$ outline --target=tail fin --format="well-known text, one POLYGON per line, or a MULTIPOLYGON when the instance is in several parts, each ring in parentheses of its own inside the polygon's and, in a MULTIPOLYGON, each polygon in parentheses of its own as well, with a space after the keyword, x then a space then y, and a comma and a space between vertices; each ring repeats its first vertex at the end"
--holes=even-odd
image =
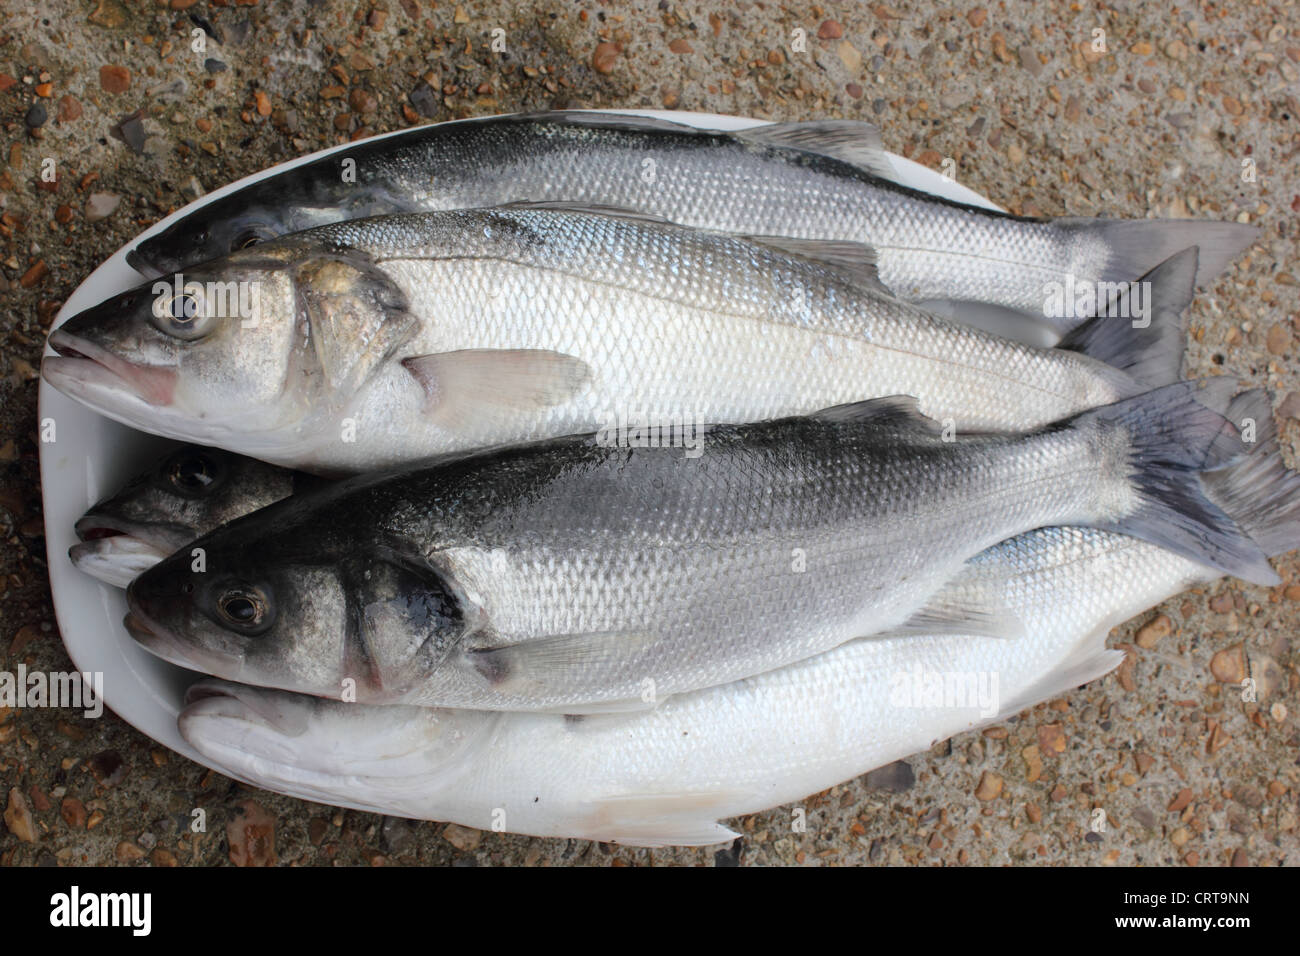
POLYGON ((1185 345, 1185 325, 1183 316, 1193 297, 1199 257, 1198 248, 1192 247, 1175 254, 1141 277, 1137 300, 1129 283, 1119 283, 1119 294, 1104 303, 1098 295, 1097 314, 1064 336, 1056 347, 1082 353, 1126 372, 1144 388, 1155 388, 1177 382, 1181 377, 1185 345), (1133 317, 1140 307, 1145 307, 1145 322, 1133 317))
MULTIPOLYGON (((1203 491, 1199 472, 1235 464, 1247 450, 1233 425, 1196 399, 1201 392, 1200 383, 1186 381, 1083 413, 1070 420, 1075 427, 1098 426, 1108 430, 1119 429, 1128 434, 1129 483, 1138 503, 1124 518, 1095 525, 1106 530, 1129 534, 1184 555, 1193 560, 1255 583, 1270 585, 1280 582, 1262 551, 1203 491)), ((1230 380, 1217 379, 1207 384, 1206 400, 1217 401, 1222 389, 1235 387, 1230 380)))
POLYGON ((1222 508, 1255 542, 1268 556, 1277 556, 1300 547, 1300 474, 1285 467, 1277 440, 1277 431, 1268 394, 1262 390, 1252 390, 1236 396, 1228 406, 1225 417, 1240 430, 1244 442, 1250 450, 1245 459, 1231 466, 1202 475, 1202 483, 1207 496, 1222 508))
POLYGON ((1200 247, 1200 255, 1195 284, 1201 288, 1208 284, 1251 244, 1256 240, 1260 231, 1255 227, 1237 223, 1181 219, 1169 220, 1121 220, 1067 218, 1055 220, 1058 225, 1099 239, 1109 251, 1109 261, 1099 281, 1128 281, 1150 270, 1180 250, 1195 245, 1200 247))

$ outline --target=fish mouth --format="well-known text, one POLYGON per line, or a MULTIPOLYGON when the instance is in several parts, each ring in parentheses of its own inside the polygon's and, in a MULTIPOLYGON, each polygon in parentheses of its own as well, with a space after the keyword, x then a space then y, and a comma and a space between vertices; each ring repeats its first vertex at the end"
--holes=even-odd
POLYGON ((118 532, 107 532, 103 535, 87 540, 71 547, 68 553, 71 561, 78 570, 114 587, 125 588, 140 574, 152 567, 169 554, 135 536, 118 532))
POLYGON ((214 678, 208 678, 192 685, 186 690, 183 709, 179 718, 182 722, 200 717, 213 718, 229 718, 259 725, 274 733, 290 737, 300 736, 306 729, 306 719, 300 708, 287 709, 277 705, 277 698, 285 695, 214 678))
POLYGON ((148 241, 126 252, 125 258, 128 265, 142 275, 145 279, 154 278, 169 271, 175 271, 162 260, 148 257, 143 249, 148 241))
POLYGON ((133 608, 124 616, 123 623, 128 633, 138 645, 159 658, 178 667, 203 673, 210 673, 227 669, 228 662, 205 652, 201 649, 184 644, 171 635, 168 631, 149 619, 135 607, 128 591, 128 602, 133 608))
POLYGON ((95 391, 120 392, 124 390, 151 406, 169 406, 173 403, 178 376, 176 369, 142 365, 124 359, 87 340, 57 328, 49 334, 48 343, 58 355, 44 357, 42 371, 47 380, 59 390, 78 398, 95 391))
POLYGON ((126 538, 157 551, 163 556, 167 556, 198 536, 195 530, 175 525, 149 525, 132 521, 101 512, 92 510, 83 515, 74 525, 74 531, 80 541, 86 543, 117 538, 126 538))

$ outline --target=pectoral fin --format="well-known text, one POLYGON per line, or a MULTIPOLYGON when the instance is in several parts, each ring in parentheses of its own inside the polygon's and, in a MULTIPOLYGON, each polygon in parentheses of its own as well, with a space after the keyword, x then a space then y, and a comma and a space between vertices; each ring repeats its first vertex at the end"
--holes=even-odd
POLYGON ((587 363, 573 356, 550 350, 507 350, 477 349, 423 355, 405 358, 401 362, 425 390, 427 415, 448 428, 471 424, 476 418, 508 411, 534 411, 564 403, 582 392, 591 381, 591 371, 587 363))
MULTIPOLYGON (((626 673, 630 664, 652 647, 658 639, 656 635, 643 632, 593 632, 561 635, 496 646, 469 647, 463 652, 465 664, 495 692, 507 696, 524 699, 572 695, 597 686, 602 676, 626 673)), ((618 700, 562 705, 550 709, 569 714, 616 713, 653 708, 659 701, 654 692, 653 673, 647 668, 647 695, 618 700)))

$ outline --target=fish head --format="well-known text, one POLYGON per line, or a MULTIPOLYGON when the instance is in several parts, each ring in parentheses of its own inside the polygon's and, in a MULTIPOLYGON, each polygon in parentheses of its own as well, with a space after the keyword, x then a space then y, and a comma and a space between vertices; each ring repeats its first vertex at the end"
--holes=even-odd
POLYGON ((503 716, 492 712, 402 706, 367 707, 207 678, 189 687, 177 726, 183 738, 210 760, 255 783, 334 803, 340 800, 370 802, 383 806, 401 805, 401 796, 427 797, 430 788, 449 783, 474 761, 503 716))
POLYGON ((293 206, 264 197, 254 192, 244 191, 207 201, 202 207, 182 217, 155 235, 143 240, 127 253, 127 263, 144 275, 150 277, 167 274, 234 253, 308 226, 290 221, 293 206))
POLYGON ((312 426, 343 418, 343 409, 415 325, 403 297, 386 275, 361 254, 328 252, 308 243, 288 241, 263 245, 141 285, 72 317, 50 334, 49 345, 58 354, 45 358, 43 373, 50 384, 109 417, 156 434, 223 447, 261 457, 292 460, 299 445, 337 432, 312 426))
POLYGON ((203 446, 185 445, 172 451, 149 470, 135 477, 114 495, 97 503, 79 519, 74 527, 80 542, 68 552, 75 566, 115 586, 125 586, 135 576, 193 540, 224 523, 290 495, 300 477, 289 470, 203 446))
POLYGON ((229 680, 349 701, 398 703, 446 660, 472 626, 475 608, 459 591, 453 579, 410 548, 368 543, 362 538, 337 531, 348 519, 320 520, 329 509, 304 512, 305 522, 279 520, 288 511, 300 510, 294 498, 218 529, 140 575, 129 587, 127 629, 144 648, 173 663, 229 680))

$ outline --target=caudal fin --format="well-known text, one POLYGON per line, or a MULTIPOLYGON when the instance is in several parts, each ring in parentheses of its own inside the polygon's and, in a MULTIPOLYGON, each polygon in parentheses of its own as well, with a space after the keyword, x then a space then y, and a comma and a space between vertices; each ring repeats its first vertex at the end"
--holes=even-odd
POLYGON ((1142 276, 1135 287, 1126 282, 1118 285, 1118 295, 1098 302, 1096 315, 1065 335, 1058 344, 1058 348, 1079 352, 1126 372, 1144 388, 1156 388, 1180 381, 1186 342, 1184 314, 1193 297, 1199 257, 1197 247, 1191 247, 1176 253, 1142 276))
POLYGON ((1236 429, 1228 420, 1197 400, 1204 393, 1213 404, 1233 382, 1213 379, 1203 390, 1199 382, 1178 383, 1078 415, 1071 421, 1075 426, 1122 430, 1128 437, 1127 459, 1130 487, 1137 500, 1124 517, 1096 524, 1105 530, 1129 534, 1184 555, 1193 560, 1255 583, 1273 585, 1279 581, 1262 550, 1229 516, 1204 493, 1199 472, 1236 464, 1247 451, 1236 429))
POLYGON ((1162 220, 1122 220, 1066 218, 1056 220, 1056 224, 1102 241, 1109 253, 1107 265, 1098 280, 1112 282, 1128 281, 1147 272, 1179 251, 1193 245, 1201 248, 1195 283, 1203 288, 1259 237, 1259 228, 1239 223, 1182 219, 1162 220))
POLYGON ((1300 473, 1287 469, 1282 459, 1270 398, 1264 390, 1252 390, 1236 396, 1227 407, 1225 416, 1239 431, 1249 451, 1246 457, 1234 465, 1204 474, 1202 480, 1206 495, 1237 523, 1268 556, 1278 556, 1300 547, 1300 473))

